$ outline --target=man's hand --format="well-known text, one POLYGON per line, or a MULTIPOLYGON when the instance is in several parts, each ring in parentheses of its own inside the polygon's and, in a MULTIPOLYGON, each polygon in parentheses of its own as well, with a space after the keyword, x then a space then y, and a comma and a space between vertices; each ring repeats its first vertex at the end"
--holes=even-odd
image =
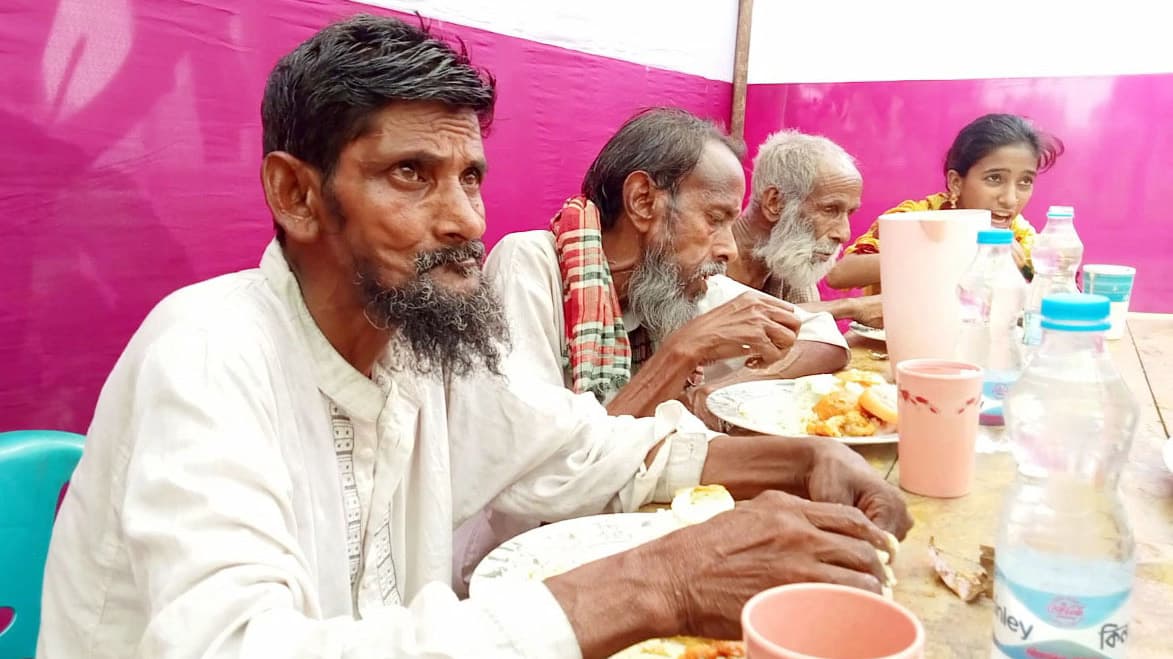
POLYGON ((741 357, 756 365, 772 363, 782 358, 795 342, 801 323, 794 314, 792 305, 763 294, 748 292, 690 321, 669 336, 666 342, 674 344, 674 349, 687 351, 695 358, 697 365, 741 357))
POLYGON ((681 632, 716 638, 736 638, 740 636, 739 614, 746 601, 755 594, 776 585, 804 582, 822 582, 843 584, 879 593, 888 579, 875 549, 889 549, 884 533, 853 507, 809 501, 777 491, 769 491, 701 525, 687 528, 646 547, 672 576, 677 609, 685 624, 681 632))
POLYGON ((720 431, 733 430, 709 409, 707 403, 708 396, 715 391, 727 385, 727 378, 715 383, 704 383, 686 388, 682 394, 677 398, 692 414, 698 418, 709 428, 720 431))
POLYGON ((841 443, 829 440, 821 443, 816 450, 807 477, 807 495, 814 501, 835 503, 856 507, 879 527, 903 539, 914 524, 899 489, 888 483, 857 453, 841 443))
POLYGON ((852 298, 855 306, 852 310, 851 319, 865 326, 879 329, 883 327, 883 319, 882 300, 880 295, 868 295, 855 298, 852 298))
POLYGON ((858 454, 847 446, 828 438, 792 438, 772 436, 730 436, 713 438, 708 447, 708 455, 701 474, 701 484, 721 483, 739 500, 751 498, 767 490, 780 490, 815 501, 835 503, 857 507, 872 521, 898 538, 903 538, 912 525, 903 496, 897 488, 889 484, 858 454))
POLYGON ((568 615, 586 659, 606 656, 643 639, 684 634, 721 638, 740 638, 740 613, 746 601, 759 592, 778 585, 803 582, 829 582, 880 592, 891 570, 881 563, 876 549, 890 550, 885 534, 856 509, 836 504, 812 502, 777 491, 768 491, 704 523, 685 528, 634 549, 550 578, 544 581, 568 615), (615 601, 624 601, 624 615, 614 615, 615 601))
POLYGON ((708 364, 725 359, 742 358, 751 369, 761 366, 790 363, 781 360, 785 357, 800 358, 808 353, 804 350, 791 351, 801 325, 790 304, 759 293, 747 292, 712 310, 693 319, 667 337, 633 377, 606 406, 610 415, 652 416, 657 405, 667 400, 685 398, 685 384, 695 385, 699 381, 698 370, 708 364))

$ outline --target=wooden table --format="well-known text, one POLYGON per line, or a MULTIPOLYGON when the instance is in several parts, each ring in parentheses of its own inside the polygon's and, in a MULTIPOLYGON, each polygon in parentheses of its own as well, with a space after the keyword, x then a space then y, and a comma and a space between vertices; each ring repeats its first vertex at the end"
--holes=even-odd
MULTIPOLYGON (((1173 315, 1130 314, 1128 336, 1108 344, 1113 361, 1142 407, 1138 429, 1121 482, 1121 492, 1136 538, 1137 573, 1134 586, 1129 634, 1129 658, 1173 658, 1173 476, 1164 465, 1160 452, 1173 424, 1173 378, 1166 367, 1173 354, 1173 315)), ((930 536, 942 551, 977 561, 980 544, 993 545, 1002 498, 1015 476, 1015 463, 1009 454, 978 454, 976 483, 972 494, 956 500, 933 499, 905 493, 916 525, 904 542, 894 568, 899 583, 894 590, 895 599, 912 609, 926 626, 928 659, 965 659, 989 656, 993 615, 992 601, 984 596, 967 605, 945 587, 931 569, 927 548, 930 536)), ((895 445, 860 447, 860 452, 895 485, 899 482, 895 445)), ((887 362, 876 362, 870 354, 877 346, 853 341, 853 365, 888 372, 887 362)))

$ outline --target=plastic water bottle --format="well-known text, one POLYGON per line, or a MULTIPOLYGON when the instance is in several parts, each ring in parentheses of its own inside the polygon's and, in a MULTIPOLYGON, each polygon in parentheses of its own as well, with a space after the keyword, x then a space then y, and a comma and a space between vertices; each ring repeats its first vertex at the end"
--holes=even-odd
MULTIPOLYGON (((958 292, 961 309, 961 327, 958 350, 959 359, 981 366, 984 371, 983 397, 979 419, 982 425, 1003 426, 1002 404, 1008 390, 1018 379, 1022 368, 1022 346, 1018 328, 1027 294, 1027 285, 1016 265, 1011 250, 1013 232, 1006 229, 987 229, 978 232, 978 251, 969 268, 959 282, 958 292)), ((979 451, 998 450, 999 446, 979 447, 979 451)), ((1006 448, 1003 440, 1000 448, 1006 448)))
POLYGON ((1126 657, 1130 599, 1135 569, 1133 536, 1118 493, 1118 481, 1130 447, 1138 416, 1137 404, 1105 352, 1103 332, 1109 327, 1109 300, 1098 295, 1060 294, 1044 298, 1041 309, 1042 344, 1005 401, 1006 422, 1018 468, 1016 481, 1006 498, 996 545, 992 657, 1117 658, 1126 657))
POLYGON ((1037 235, 1030 255, 1034 273, 1024 313, 1024 342, 1029 346, 1037 346, 1041 339, 1041 332, 1039 315, 1042 298, 1057 293, 1078 293, 1076 277, 1083 255, 1083 245, 1074 227, 1074 208, 1066 206, 1051 206, 1047 213, 1047 221, 1043 231, 1037 235))

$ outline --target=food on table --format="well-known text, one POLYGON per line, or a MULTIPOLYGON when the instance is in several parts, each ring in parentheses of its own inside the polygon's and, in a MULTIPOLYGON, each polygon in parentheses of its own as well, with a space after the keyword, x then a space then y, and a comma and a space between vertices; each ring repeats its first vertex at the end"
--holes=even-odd
MULTIPOLYGON (((935 545, 934 539, 930 536, 928 551, 934 570, 944 584, 965 602, 972 602, 983 594, 990 594, 992 582, 991 573, 987 567, 966 559, 946 554, 935 545)), ((986 552, 987 547, 982 547, 983 562, 987 561, 986 552)), ((989 555, 989 564, 992 568, 992 549, 989 555)))
POLYGON ((898 583, 893 570, 891 566, 899 550, 899 542, 892 533, 885 532, 888 550, 876 549, 877 556, 881 563, 885 574, 885 581, 882 585, 882 595, 888 599, 893 599, 893 593, 892 588, 898 583))
MULTIPOLYGON (((994 547, 987 545, 979 545, 980 552, 979 563, 984 571, 991 576, 995 571, 995 551, 994 547)), ((984 594, 988 597, 993 598, 994 579, 987 579, 984 594)))
POLYGON ((895 425, 898 417, 896 395, 896 391, 894 387, 884 385, 868 387, 861 393, 858 401, 861 409, 885 423, 895 425))
POLYGON ((807 423, 807 430, 808 434, 829 437, 864 437, 876 435, 878 426, 857 410, 852 410, 844 414, 835 415, 825 418, 818 418, 807 423))
POLYGON ((645 659, 649 658, 688 659, 739 659, 746 656, 744 645, 741 641, 727 641, 693 637, 679 636, 670 638, 654 639, 640 643, 612 656, 611 659, 645 659))
POLYGON ((795 397, 805 409, 809 409, 805 425, 806 434, 831 437, 862 437, 873 436, 882 431, 891 431, 897 419, 895 386, 889 384, 877 373, 855 369, 851 369, 832 375, 823 375, 800 378, 795 381, 795 397), (807 408, 804 404, 813 398, 813 402, 807 408))
POLYGON ((848 369, 834 374, 836 378, 846 383, 857 383, 865 386, 882 385, 888 384, 883 376, 875 372, 858 369, 848 369))
POLYGON ((813 410, 819 419, 828 419, 838 416, 843 416, 858 409, 859 394, 849 392, 845 389, 839 389, 830 392, 821 397, 818 402, 814 405, 813 410))
POLYGON ((885 531, 884 533, 892 560, 894 560, 900 549, 900 541, 892 533, 885 531))
POLYGON ((746 657, 744 642, 736 641, 727 641, 703 639, 696 639, 688 644, 684 653, 680 655, 680 659, 729 659, 746 657))
POLYGON ((734 508, 734 500, 725 487, 719 484, 710 484, 681 489, 677 491, 671 504, 672 513, 682 525, 690 525, 703 522, 716 515, 734 508))

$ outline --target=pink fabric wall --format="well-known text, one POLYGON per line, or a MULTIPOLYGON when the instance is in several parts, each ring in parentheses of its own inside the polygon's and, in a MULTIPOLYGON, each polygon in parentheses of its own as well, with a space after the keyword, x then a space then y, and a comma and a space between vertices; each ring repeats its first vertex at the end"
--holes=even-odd
MULTIPOLYGON (((5 158, 0 160, 0 224, 0 429, 51 428, 85 432, 100 386, 128 338, 154 303, 173 289, 216 274, 254 266, 272 231, 257 179, 260 151, 259 104, 265 77, 278 56, 336 17, 373 9, 341 0, 194 0, 18 0, 4 9, 0 32, 0 138, 5 158)), ((485 190, 490 243, 505 232, 542 226, 564 198, 577 191, 584 171, 607 137, 635 110, 652 104, 674 104, 722 121, 729 116, 730 85, 455 26, 440 27, 465 39, 476 62, 496 73, 501 88, 497 119, 486 146, 492 170, 485 190)))
POLYGON ((1049 204, 1073 205, 1076 209, 1076 225, 1085 245, 1084 263, 1120 263, 1136 266, 1138 273, 1131 308, 1140 311, 1173 312, 1173 228, 1167 201, 1173 181, 1173 74, 1140 76, 760 85, 749 86, 746 137, 752 151, 772 132, 783 126, 823 134, 839 143, 859 160, 865 183, 862 208, 853 219, 853 235, 859 236, 879 214, 905 200, 944 190, 942 159, 957 131, 975 117, 988 112, 1010 112, 1028 116, 1063 140, 1068 150, 1055 167, 1041 176, 1024 215, 1041 231, 1049 204))

